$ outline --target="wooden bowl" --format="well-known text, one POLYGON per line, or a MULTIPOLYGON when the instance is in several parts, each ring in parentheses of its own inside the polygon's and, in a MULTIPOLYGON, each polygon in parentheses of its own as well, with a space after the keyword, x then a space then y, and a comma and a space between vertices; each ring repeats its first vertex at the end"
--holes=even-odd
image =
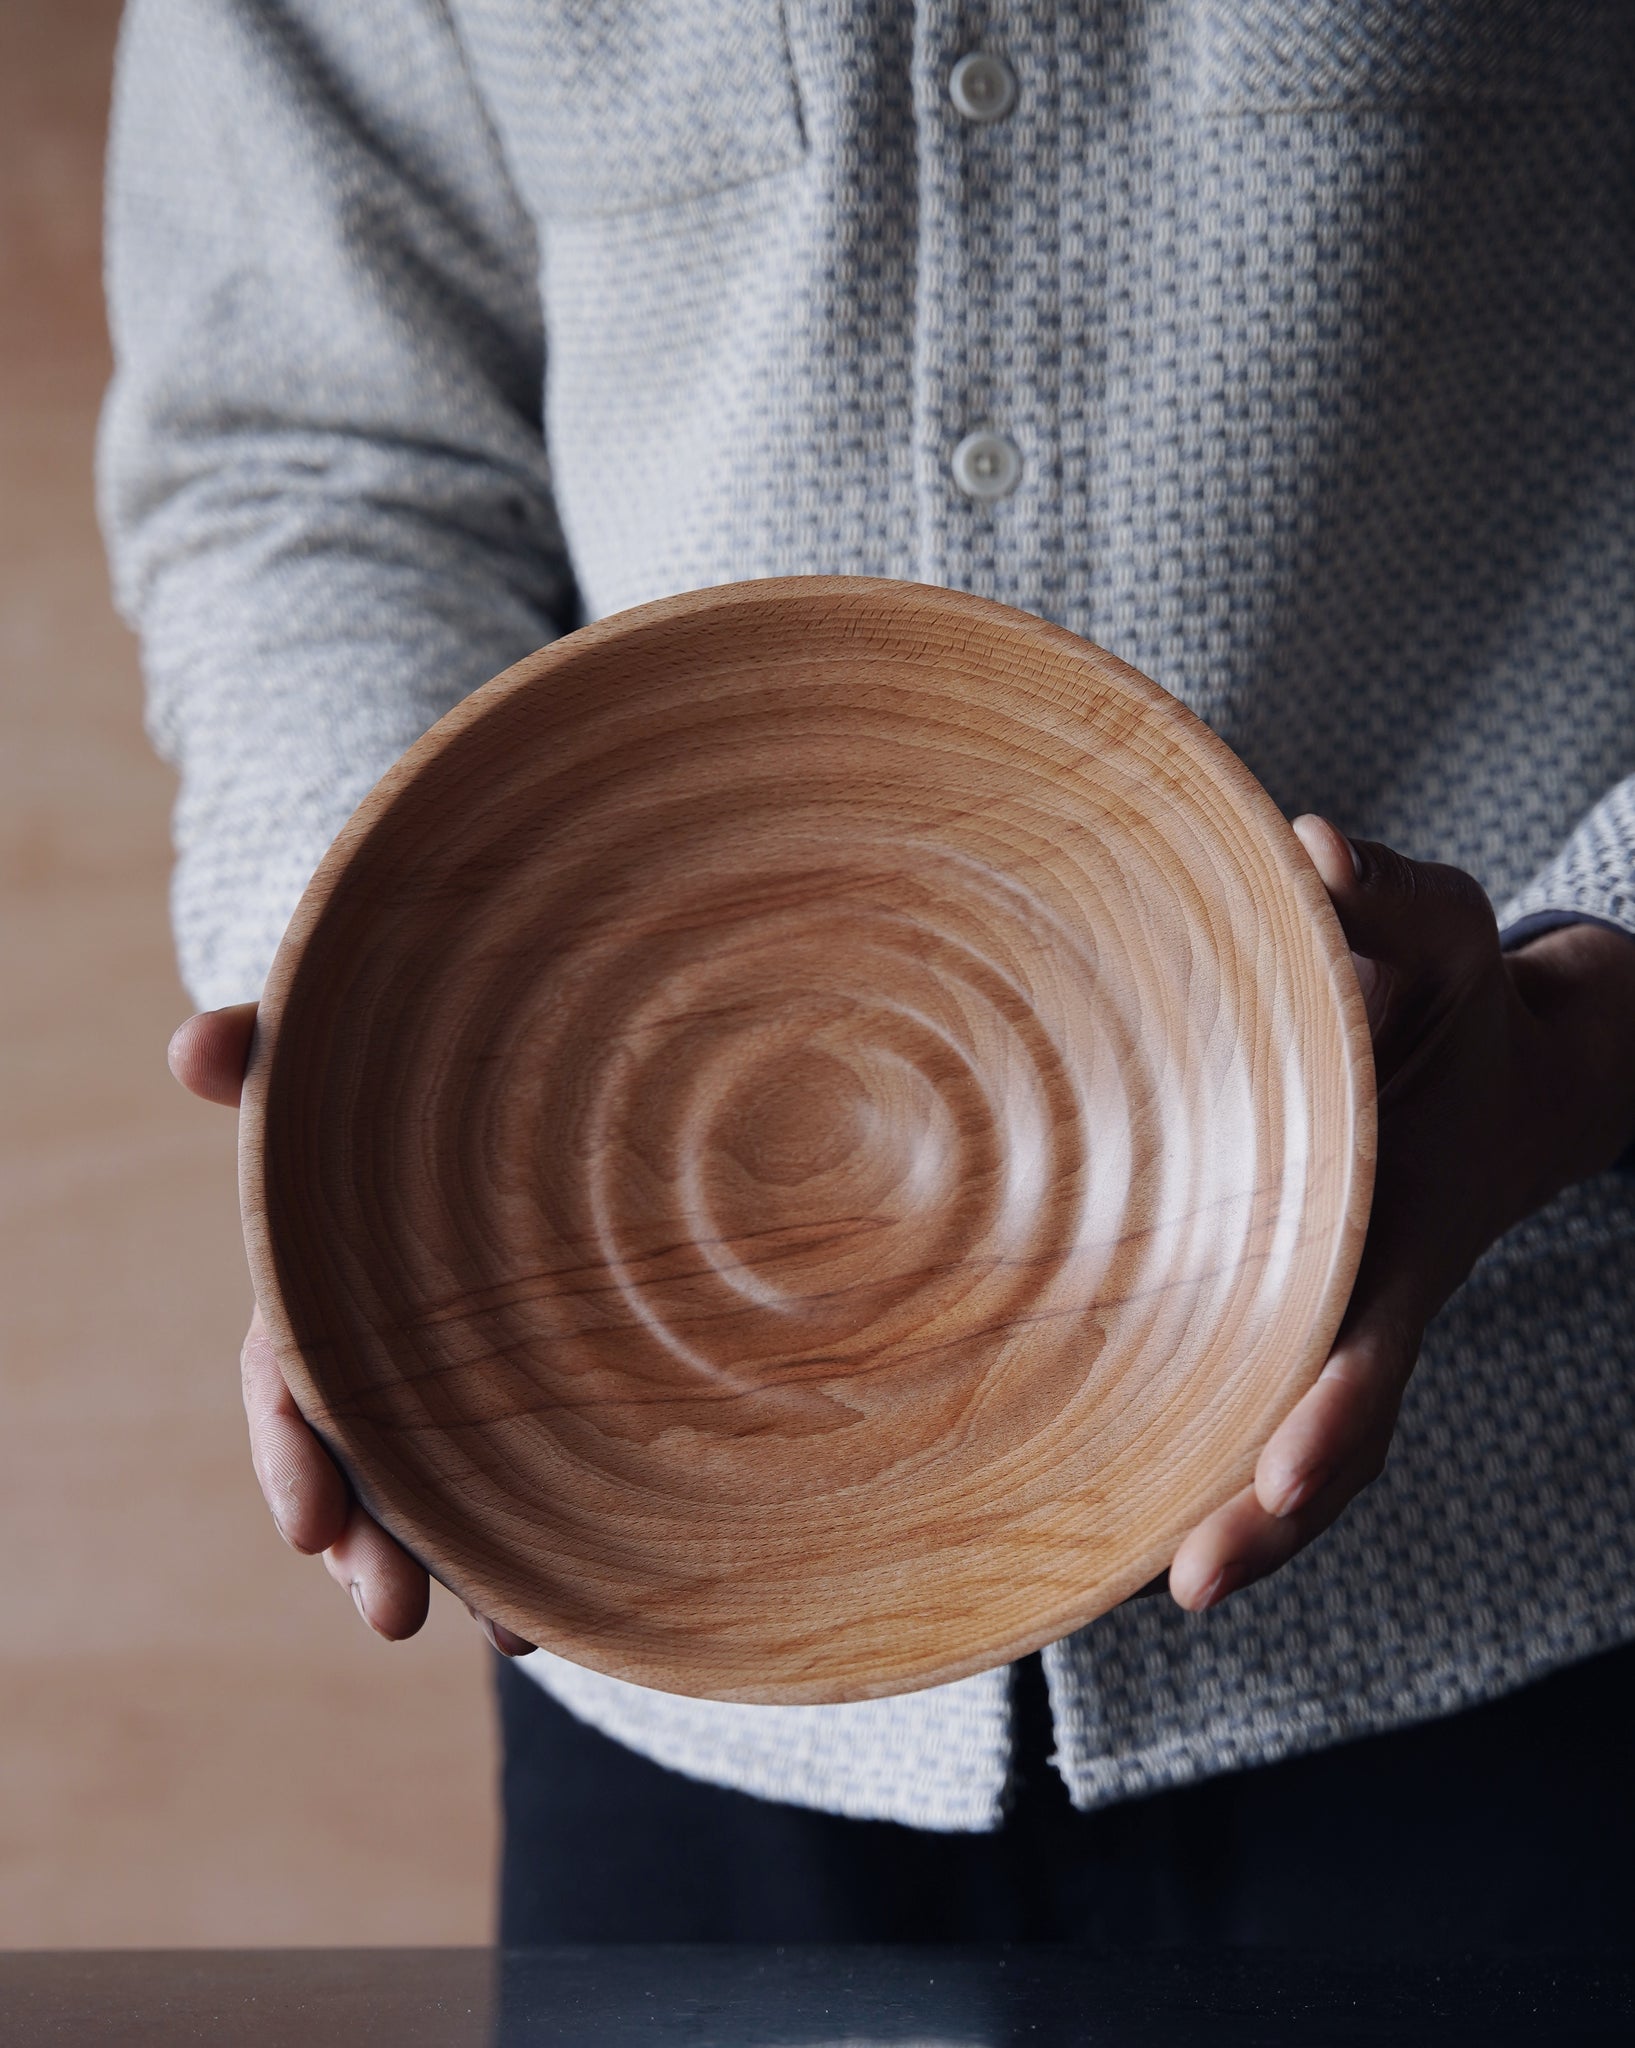
POLYGON ((255 1286, 296 1399, 376 1517, 465 1601, 570 1659, 649 1687, 740 1701, 827 1703, 907 1690, 996 1665, 1089 1622, 1165 1568, 1181 1535, 1247 1481, 1262 1442, 1319 1370, 1347 1300, 1369 1212, 1374 1129, 1370 1038, 1348 951, 1318 877, 1272 802, 1223 742, 1158 687, 1095 646, 991 601, 887 580, 802 578, 744 584, 653 603, 586 628, 520 663, 453 710, 378 784, 327 856, 290 926, 268 984, 242 1115, 242 1198, 255 1286))

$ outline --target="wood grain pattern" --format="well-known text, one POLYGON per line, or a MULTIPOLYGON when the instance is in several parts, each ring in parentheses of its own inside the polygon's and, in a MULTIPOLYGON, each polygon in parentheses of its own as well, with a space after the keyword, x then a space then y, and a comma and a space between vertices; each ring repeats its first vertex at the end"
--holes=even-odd
POLYGON ((1373 1087, 1368 1031, 1348 953, 1318 878, 1272 802, 1219 739, 1150 681, 1064 631, 975 597, 882 581, 800 577, 690 594, 605 620, 519 664, 444 719, 367 799, 311 886, 272 971, 242 1119, 242 1196, 253 1274, 298 1400, 380 1518, 466 1600, 573 1660, 663 1690, 762 1702, 856 1700, 992 1666, 1086 1623, 1163 1569, 1185 1529, 1246 1481, 1260 1444, 1319 1369, 1355 1274, 1372 1189, 1373 1087))

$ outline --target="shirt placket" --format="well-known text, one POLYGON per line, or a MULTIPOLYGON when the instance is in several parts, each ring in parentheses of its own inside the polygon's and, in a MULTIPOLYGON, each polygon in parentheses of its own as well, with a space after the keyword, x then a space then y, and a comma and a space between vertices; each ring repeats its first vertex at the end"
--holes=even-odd
POLYGON ((919 193, 915 352, 915 473, 922 580, 978 592, 1048 616, 1061 615, 1063 576, 1060 433, 1061 331, 1059 240, 1061 180, 1056 8, 1036 0, 991 0, 989 5, 927 5, 918 10, 913 57, 919 193))

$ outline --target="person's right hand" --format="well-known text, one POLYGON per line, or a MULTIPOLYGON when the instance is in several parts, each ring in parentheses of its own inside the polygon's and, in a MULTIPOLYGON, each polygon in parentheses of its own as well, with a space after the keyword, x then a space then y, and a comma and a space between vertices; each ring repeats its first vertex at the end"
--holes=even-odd
MULTIPOLYGON (((265 1499, 280 1532, 293 1549, 305 1555, 321 1554, 331 1577, 349 1590, 363 1620, 382 1638, 396 1641, 413 1635, 425 1621, 429 1604, 428 1573, 356 1502, 344 1476, 296 1407, 257 1307, 251 1319, 241 1357, 242 1385, 254 1467, 265 1499)), ((167 1054, 172 1073, 193 1095, 233 1108, 239 1104, 257 1008, 252 1003, 191 1016, 174 1034, 167 1054)), ((535 1646, 485 1617, 472 1613, 494 1647, 509 1657, 528 1654, 535 1646)))

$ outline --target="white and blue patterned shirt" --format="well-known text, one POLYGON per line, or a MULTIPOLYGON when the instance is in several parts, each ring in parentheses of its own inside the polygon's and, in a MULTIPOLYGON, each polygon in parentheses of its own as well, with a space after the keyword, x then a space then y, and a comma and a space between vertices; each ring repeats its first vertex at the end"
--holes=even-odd
MULTIPOLYGON (((134 0, 122 45, 111 163, 109 282, 118 364, 102 442, 102 501, 122 605, 143 635, 154 739, 181 772, 174 909, 184 973, 202 1005, 254 997, 291 908, 327 843, 380 772, 464 692, 580 618, 726 579, 816 571, 885 575, 971 589, 1058 620, 1148 671, 1211 722, 1284 806, 1475 872, 1518 933, 1565 916, 1635 927, 1635 10, 1617 0, 896 0, 134 0), (953 451, 985 428, 1021 457, 1007 496, 962 490, 953 451), (1009 67, 1015 104, 980 119, 949 90, 955 62, 976 50, 1009 67)), ((1082 1807, 1453 1709, 1635 1633, 1635 1179, 1613 1173, 1573 1189, 1495 1246, 1431 1328, 1385 1477, 1288 1569, 1202 1617, 1139 1601, 1045 1652, 1062 1772, 1082 1807)), ((539 1654, 526 1667, 577 1712, 667 1765, 773 1797, 948 1829, 994 1825, 1011 1750, 1006 1673, 850 1708, 735 1707, 650 1694, 539 1654)))

